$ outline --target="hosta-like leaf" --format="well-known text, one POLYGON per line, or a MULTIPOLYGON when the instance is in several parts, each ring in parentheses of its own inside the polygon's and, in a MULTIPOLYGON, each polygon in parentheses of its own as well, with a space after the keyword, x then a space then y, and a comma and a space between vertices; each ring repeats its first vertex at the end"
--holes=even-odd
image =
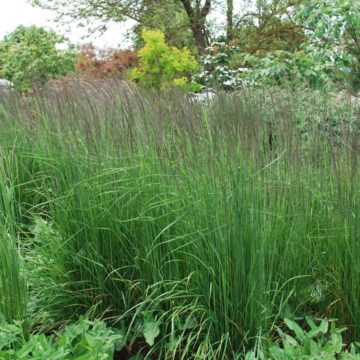
POLYGON ((156 338, 160 333, 160 329, 157 322, 153 319, 151 318, 144 320, 143 334, 146 341, 149 346, 153 346, 156 338))
POLYGON ((289 319, 284 319, 284 321, 290 330, 294 331, 294 334, 295 332, 297 338, 302 341, 305 339, 305 334, 304 332, 301 328, 296 322, 289 319))

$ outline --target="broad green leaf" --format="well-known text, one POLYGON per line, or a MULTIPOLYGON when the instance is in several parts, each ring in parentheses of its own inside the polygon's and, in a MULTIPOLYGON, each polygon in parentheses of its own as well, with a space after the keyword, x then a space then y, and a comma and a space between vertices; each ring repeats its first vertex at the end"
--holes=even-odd
POLYGON ((289 329, 293 331, 295 331, 294 332, 299 340, 303 341, 306 337, 304 332, 301 328, 296 322, 286 318, 284 321, 289 329))
POLYGON ((157 322, 151 318, 144 321, 143 332, 144 337, 146 341, 149 346, 153 346, 156 338, 160 333, 160 329, 157 322))

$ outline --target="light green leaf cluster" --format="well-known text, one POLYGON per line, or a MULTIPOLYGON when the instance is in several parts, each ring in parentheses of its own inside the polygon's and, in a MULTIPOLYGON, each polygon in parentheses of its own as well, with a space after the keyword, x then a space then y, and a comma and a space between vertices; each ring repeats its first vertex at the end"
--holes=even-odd
POLYGON ((166 89, 174 86, 185 88, 189 85, 186 77, 198 69, 198 64, 195 58, 187 48, 179 49, 175 47, 171 47, 166 44, 164 35, 161 31, 151 30, 143 30, 142 35, 145 46, 139 50, 139 56, 140 60, 139 67, 133 70, 131 74, 133 79, 137 81, 141 85, 157 89, 166 89))
POLYGON ((12 324, 0 323, 0 359, 31 359, 36 360, 51 359, 96 360, 109 360, 113 358, 116 343, 122 339, 121 335, 117 334, 115 330, 106 327, 104 321, 98 321, 92 322, 85 319, 80 319, 77 323, 67 326, 64 331, 54 336, 46 336, 43 334, 34 334, 30 336, 29 341, 25 339, 21 325, 19 322, 12 324))
POLYGON ((284 322, 287 328, 285 332, 278 327, 278 333, 281 339, 281 343, 271 343, 268 349, 247 352, 246 360, 260 360, 264 359, 273 360, 288 360, 299 359, 316 360, 320 359, 329 360, 337 359, 348 360, 359 360, 360 358, 356 345, 351 344, 348 350, 344 351, 344 346, 342 334, 347 328, 336 328, 335 319, 319 319, 315 320, 306 316, 306 327, 310 330, 306 330, 293 320, 285 318, 284 322), (270 353, 267 355, 264 353, 270 353))

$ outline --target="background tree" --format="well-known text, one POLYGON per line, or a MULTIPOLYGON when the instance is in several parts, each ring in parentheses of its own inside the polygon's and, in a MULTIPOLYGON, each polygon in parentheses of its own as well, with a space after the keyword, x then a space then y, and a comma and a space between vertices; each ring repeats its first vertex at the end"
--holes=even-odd
POLYGON ((134 26, 132 39, 134 44, 134 47, 138 49, 144 45, 141 35, 143 29, 145 28, 155 30, 159 30, 163 32, 165 36, 166 43, 179 48, 188 47, 195 54, 197 50, 197 46, 192 32, 189 26, 189 22, 188 17, 181 2, 177 0, 167 0, 162 7, 152 4, 146 7, 141 14, 141 20, 134 26))
POLYGON ((5 78, 13 82, 18 90, 25 91, 30 88, 32 83, 36 83, 45 84, 48 80, 58 78, 74 72, 76 55, 74 47, 67 42, 66 38, 51 31, 48 31, 41 27, 37 27, 33 26, 29 27, 19 26, 15 31, 6 36, 0 44, 0 77, 5 78), (65 49, 61 51, 60 47, 65 49))
POLYGON ((241 14, 238 14, 234 27, 234 38, 243 51, 258 56, 264 56, 268 53, 278 50, 293 51, 298 50, 300 46, 306 39, 304 28, 301 23, 295 21, 294 18, 298 10, 300 2, 299 0, 258 0, 254 1, 247 1, 241 14))
POLYGON ((227 20, 227 29, 226 27, 227 35, 227 41, 230 42, 233 40, 233 15, 234 7, 233 0, 227 0, 227 16, 226 14, 227 20))
MULTIPOLYGON (((33 5, 56 11, 59 19, 69 18, 70 19, 80 21, 88 25, 95 19, 101 21, 101 25, 97 28, 101 30, 106 29, 106 23, 111 20, 119 22, 129 19, 135 20, 139 24, 143 24, 143 18, 142 14, 147 11, 152 7, 160 8, 170 3, 166 0, 99 0, 95 1, 91 0, 75 0, 68 2, 61 0, 32 0, 33 5)), ((212 0, 173 0, 175 4, 181 4, 187 17, 187 25, 191 30, 195 42, 200 53, 202 53, 208 44, 206 26, 206 20, 211 8, 212 0)), ((169 19, 173 18, 174 13, 166 14, 169 19)))
POLYGON ((206 25, 206 19, 210 11, 211 7, 211 0, 206 0, 202 6, 201 0, 190 1, 192 0, 180 0, 184 7, 189 19, 189 24, 198 47, 199 52, 201 55, 209 44, 207 36, 206 25))

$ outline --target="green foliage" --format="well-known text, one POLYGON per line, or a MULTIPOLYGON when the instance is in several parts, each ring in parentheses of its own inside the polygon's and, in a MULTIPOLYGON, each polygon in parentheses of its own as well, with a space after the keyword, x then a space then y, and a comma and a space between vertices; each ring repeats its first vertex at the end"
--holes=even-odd
POLYGON ((271 86, 289 84, 297 85, 306 84, 314 89, 333 90, 339 81, 350 76, 353 57, 345 52, 337 54, 331 49, 326 48, 320 49, 311 44, 304 44, 295 52, 277 50, 262 57, 241 52, 239 47, 228 45, 224 43, 215 43, 207 49, 205 54, 201 59, 203 66, 203 71, 192 76, 193 81, 208 88, 216 88, 228 91, 263 84, 271 86))
POLYGON ((360 35, 360 5, 358 1, 348 0, 308 0, 303 2, 300 10, 297 15, 297 21, 303 24, 306 28, 311 29, 309 36, 306 42, 314 56, 318 57, 322 54, 330 54, 334 65, 336 65, 335 74, 339 67, 343 73, 336 79, 346 85, 351 85, 355 90, 359 90, 360 76, 359 68, 360 60, 360 49, 359 45, 360 35))
POLYGON ((349 0, 309 0, 304 2, 282 1, 256 2, 257 12, 244 13, 237 24, 237 36, 234 41, 237 46, 237 53, 230 53, 229 49, 234 48, 229 46, 227 52, 224 46, 212 54, 207 54, 204 59, 208 66, 195 78, 203 85, 211 86, 211 82, 228 90, 237 88, 247 81, 271 85, 281 85, 292 82, 294 86, 301 83, 305 83, 314 88, 329 91, 339 87, 346 87, 356 90, 359 83, 360 41, 360 6, 358 2, 349 0), (242 73, 238 70, 245 65, 250 68, 248 72, 242 73), (223 62, 217 65, 218 59, 223 62))
POLYGON ((0 44, 0 76, 13 82, 18 90, 25 92, 30 89, 33 83, 45 84, 48 80, 59 78, 75 71, 75 60, 76 56, 73 47, 67 43, 65 38, 43 28, 38 28, 34 26, 29 27, 19 26, 15 31, 5 37, 0 44), (68 49, 63 51, 57 48, 62 44, 68 49))
POLYGON ((144 7, 143 11, 140 14, 140 21, 133 29, 133 40, 135 48, 138 49, 144 45, 142 38, 142 31, 144 28, 151 29, 156 29, 161 31, 164 33, 166 42, 170 46, 174 46, 178 48, 182 48, 186 47, 190 49, 192 53, 197 53, 196 44, 190 28, 188 25, 189 21, 183 6, 179 0, 168 0, 161 3, 161 6, 150 6, 144 7))
POLYGON ((117 0, 115 6, 113 0, 97 0, 95 4, 93 0, 74 0, 70 2, 59 0, 31 0, 33 5, 56 11, 59 20, 62 21, 70 17, 77 23, 82 26, 87 26, 92 31, 98 30, 103 31, 107 29, 110 20, 117 22, 122 22, 129 19, 134 20, 140 25, 135 27, 135 32, 139 35, 139 29, 148 27, 160 29, 166 32, 167 37, 172 37, 175 45, 182 45, 184 41, 192 43, 196 45, 200 51, 205 48, 207 41, 207 17, 213 4, 213 0, 135 0, 117 0), (92 20, 95 19, 98 26, 94 26, 92 20), (190 34, 193 39, 188 39, 190 34))
POLYGON ((133 78, 143 85, 161 90, 173 86, 198 91, 203 87, 216 87, 227 91, 239 89, 257 83, 276 85, 292 82, 296 84, 305 83, 316 89, 322 88, 327 91, 345 87, 354 92, 360 90, 360 1, 350 0, 246 0, 243 6, 232 8, 233 1, 195 0, 156 1, 152 0, 119 0, 114 7, 111 0, 100 0, 95 4, 89 0, 77 0, 70 3, 59 0, 32 0, 32 4, 56 11, 59 17, 70 17, 84 25, 89 25, 92 19, 101 20, 99 29, 104 30, 109 19, 121 22, 128 18, 136 19, 137 24, 133 29, 136 48, 148 41, 157 41, 160 48, 155 51, 148 44, 142 49, 143 63, 139 70, 133 72, 133 78), (194 84, 190 88, 186 79, 197 70, 188 54, 167 50, 163 47, 165 40, 140 40, 142 28, 159 29, 163 33, 168 44, 180 48, 190 48, 193 53, 197 49, 202 58, 203 71, 197 73, 193 80, 194 84), (227 24, 233 23, 231 41, 221 34, 225 28, 217 21, 208 21, 208 13, 216 7, 228 10, 227 24), (226 44, 208 48, 209 42, 222 37, 226 44), (179 69, 178 61, 182 56, 188 64, 185 70, 179 69), (244 74, 241 68, 252 67, 250 74, 244 74), (159 55, 162 51, 173 53, 168 56, 159 55), (177 72, 185 72, 174 77, 170 74, 177 72), (230 54, 232 48, 237 48, 237 53, 230 54), (159 56, 158 63, 154 60, 159 56))
POLYGON ((235 35, 233 43, 240 47, 241 51, 259 57, 264 57, 267 53, 271 53, 278 50, 293 52, 298 50, 299 46, 306 41, 306 32, 301 23, 294 22, 293 16, 297 12, 302 1, 296 0, 287 0, 273 1, 275 0, 259 1, 251 0, 246 2, 251 6, 246 6, 239 8, 240 12, 237 16, 235 35))
MULTIPOLYGON (((119 337, 116 347, 133 355, 139 352, 148 358, 160 359, 173 358, 232 359, 250 346, 261 328, 263 336, 270 334, 281 318, 309 314, 339 318, 339 323, 349 327, 345 341, 359 339, 360 305, 358 296, 360 259, 359 229, 360 181, 357 113, 352 107, 356 99, 338 105, 330 98, 308 89, 256 89, 217 94, 207 105, 186 101, 184 95, 137 90, 126 84, 107 82, 83 83, 75 81, 55 98, 51 94, 37 93, 25 102, 14 93, 0 97, 0 143, 8 163, 6 177, 12 180, 10 204, 21 212, 15 217, 16 231, 15 264, 27 280, 29 321, 39 333, 48 333, 84 316, 107 320, 119 337)), ((0 278, 8 266, 1 261, 0 278)), ((9 283, 15 292, 21 283, 9 283)), ((7 302, 16 303, 12 296, 7 302)))
POLYGON ((147 315, 144 321, 143 330, 143 334, 147 343, 149 346, 153 346, 156 338, 158 337, 160 333, 160 329, 156 320, 151 316, 147 315))
POLYGON ((354 59, 349 53, 335 53, 332 49, 324 48, 320 49, 313 44, 303 44, 297 51, 293 52, 278 50, 261 57, 241 52, 239 47, 229 46, 224 43, 215 43, 206 50, 206 54, 202 57, 203 71, 193 76, 193 81, 209 88, 217 88, 229 91, 262 84, 271 86, 289 84, 295 86, 306 84, 314 89, 333 90, 341 80, 348 78, 352 73, 351 67, 354 63, 354 59))
POLYGON ((164 35, 161 31, 147 30, 143 30, 142 35, 145 44, 143 48, 139 50, 139 67, 132 71, 132 78, 136 80, 141 86, 151 87, 159 90, 168 88, 174 86, 186 89, 188 85, 187 77, 199 67, 196 61, 187 48, 179 49, 175 47, 170 47, 166 44, 164 35))
POLYGON ((311 33, 311 40, 319 39, 321 46, 331 47, 337 44, 341 44, 346 47, 348 45, 356 45, 354 44, 348 44, 346 41, 355 42, 359 35, 360 27, 359 21, 360 11, 360 5, 357 1, 347 0, 307 0, 303 2, 301 9, 297 15, 297 19, 304 22, 309 28, 314 30, 311 33))
POLYGON ((293 53, 279 50, 272 53, 263 58, 258 58, 254 56, 246 55, 243 59, 252 65, 251 71, 247 74, 249 79, 269 85, 278 85, 286 83, 293 83, 295 86, 301 83, 306 83, 311 87, 317 89, 323 89, 327 91, 333 90, 340 79, 349 76, 350 72, 351 57, 346 54, 335 55, 333 51, 326 49, 320 50, 311 45, 304 45, 301 49, 293 53))
POLYGON ((249 351, 244 359, 249 360, 261 360, 265 359, 272 360, 287 360, 300 359, 315 360, 319 359, 330 360, 336 359, 351 360, 356 360, 360 359, 360 354, 357 350, 356 346, 352 344, 349 346, 349 350, 344 350, 344 346, 342 334, 347 328, 336 328, 335 320, 329 319, 318 319, 314 321, 312 318, 306 317, 306 324, 309 330, 305 330, 295 321, 285 318, 284 322, 287 328, 284 332, 281 328, 277 328, 280 338, 278 342, 267 345, 267 349, 249 351), (289 334, 291 331, 294 335, 289 334))
POLYGON ((23 241, 23 253, 26 260, 24 265, 27 275, 28 292, 29 302, 29 315, 32 320, 40 330, 45 329, 62 326, 72 320, 72 313, 78 309, 77 302, 80 301, 76 283, 70 284, 68 270, 64 265, 67 257, 69 256, 64 249, 64 240, 56 230, 52 223, 38 216, 27 229, 28 236, 23 241), (66 314, 63 323, 54 323, 54 318, 58 312, 66 314), (71 296, 64 296, 64 292, 71 294, 71 296), (52 303, 57 304, 57 306, 51 306, 52 303))
MULTIPOLYGON (((15 201, 16 193, 12 176, 14 167, 17 168, 16 159, 11 155, 5 154, 0 145, 0 270, 0 321, 5 320, 11 322, 15 320, 25 320, 27 309, 27 302, 26 285, 24 279, 24 275, 22 272, 22 263, 18 251, 18 222, 17 213, 19 210, 15 201)), ((26 332, 26 325, 23 330, 26 332)))
POLYGON ((236 55, 241 55, 239 47, 234 46, 230 46, 223 42, 215 42, 205 50, 205 54, 201 58, 201 62, 203 66, 203 70, 192 77, 192 81, 196 84, 202 85, 204 89, 212 88, 229 91, 236 90, 255 85, 255 82, 246 79, 246 74, 248 69, 237 66, 234 60, 236 55))
POLYGON ((100 321, 91 322, 85 319, 80 319, 76 324, 68 325, 62 332, 52 336, 47 337, 43 334, 32 334, 28 340, 25 339, 21 324, 17 322, 12 324, 0 323, 0 358, 6 360, 35 359, 39 360, 48 359, 97 360, 112 360, 117 342, 121 341, 122 337, 113 330, 106 327, 105 323, 100 321))

